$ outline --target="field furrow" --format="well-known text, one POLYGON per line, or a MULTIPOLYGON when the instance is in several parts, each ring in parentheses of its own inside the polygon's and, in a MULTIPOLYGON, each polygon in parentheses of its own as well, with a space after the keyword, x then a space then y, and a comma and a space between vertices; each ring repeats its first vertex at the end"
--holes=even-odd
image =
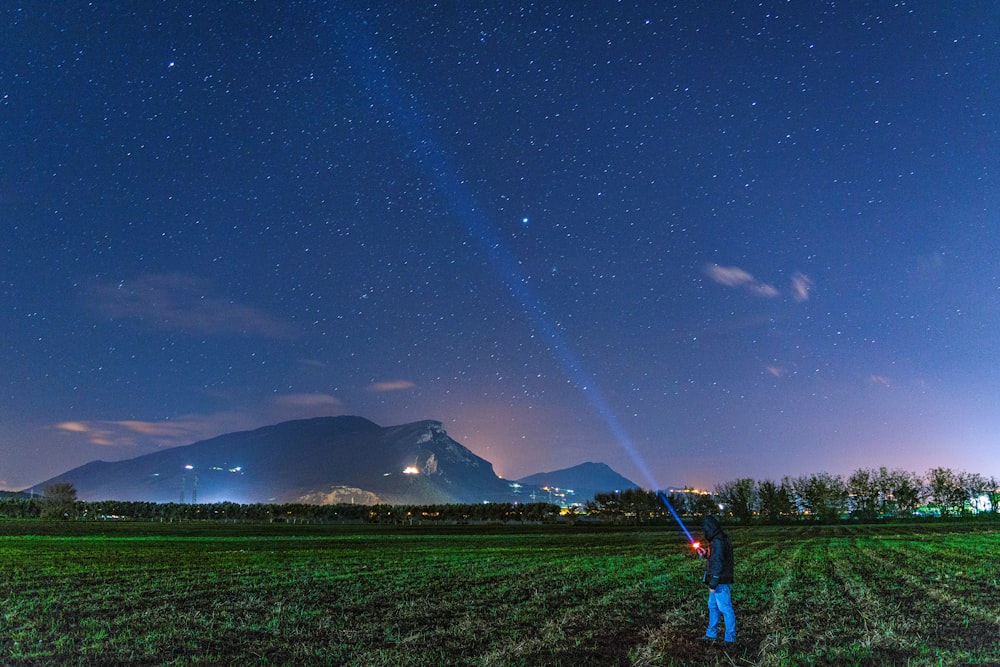
POLYGON ((1000 663, 1000 602, 996 585, 997 531, 913 526, 799 526, 731 529, 738 562, 733 595, 740 622, 736 646, 704 645, 706 588, 699 582, 702 564, 673 531, 574 529, 565 526, 481 532, 475 527, 449 531, 332 527, 300 537, 292 526, 279 530, 248 526, 245 534, 178 536, 169 527, 148 526, 148 534, 86 537, 76 524, 73 537, 0 537, 0 664, 118 664, 181 665, 224 664, 409 665, 418 666, 599 665, 951 665, 1000 663))

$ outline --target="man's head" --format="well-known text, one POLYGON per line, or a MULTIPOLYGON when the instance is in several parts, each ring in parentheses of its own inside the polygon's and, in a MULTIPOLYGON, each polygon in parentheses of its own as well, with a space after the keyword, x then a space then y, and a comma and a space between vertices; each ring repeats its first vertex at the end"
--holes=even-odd
POLYGON ((717 519, 713 516, 709 515, 704 518, 702 522, 702 529, 706 540, 711 540, 720 532, 721 528, 717 519))

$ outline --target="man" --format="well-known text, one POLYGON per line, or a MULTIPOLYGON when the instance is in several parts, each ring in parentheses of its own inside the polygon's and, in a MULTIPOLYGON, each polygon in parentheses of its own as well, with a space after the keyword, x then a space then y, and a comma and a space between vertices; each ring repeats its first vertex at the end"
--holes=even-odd
POLYGON ((709 615, 709 623, 704 639, 712 641, 717 639, 720 614, 724 620, 725 628, 725 642, 736 642, 736 619, 731 599, 731 585, 734 580, 734 564, 733 549, 728 536, 722 529, 717 519, 712 516, 706 516, 701 524, 707 546, 705 573, 702 581, 709 587, 708 605, 709 615))

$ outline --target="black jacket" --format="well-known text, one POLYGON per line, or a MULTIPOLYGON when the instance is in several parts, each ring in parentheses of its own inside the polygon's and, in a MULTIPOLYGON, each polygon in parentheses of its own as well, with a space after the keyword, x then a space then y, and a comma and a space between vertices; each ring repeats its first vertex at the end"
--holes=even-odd
POLYGON ((719 584, 731 584, 734 580, 734 563, 733 548, 728 536, 722 529, 715 517, 709 516, 704 519, 702 524, 705 540, 708 544, 704 577, 702 581, 713 589, 719 584))

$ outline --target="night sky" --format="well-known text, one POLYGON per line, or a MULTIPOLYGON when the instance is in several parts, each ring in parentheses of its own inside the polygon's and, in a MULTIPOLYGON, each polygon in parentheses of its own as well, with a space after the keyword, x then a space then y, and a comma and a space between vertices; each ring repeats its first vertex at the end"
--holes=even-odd
POLYGON ((0 328, 0 488, 21 489, 94 459, 116 460, 294 418, 343 414, 363 416, 385 426, 432 418, 508 479, 600 460, 644 487, 690 484, 705 487, 741 477, 764 479, 883 466, 922 473, 934 465, 1000 476, 1000 6, 983 2, 627 3, 397 2, 117 3, 4 3, 0 47, 0 328))

